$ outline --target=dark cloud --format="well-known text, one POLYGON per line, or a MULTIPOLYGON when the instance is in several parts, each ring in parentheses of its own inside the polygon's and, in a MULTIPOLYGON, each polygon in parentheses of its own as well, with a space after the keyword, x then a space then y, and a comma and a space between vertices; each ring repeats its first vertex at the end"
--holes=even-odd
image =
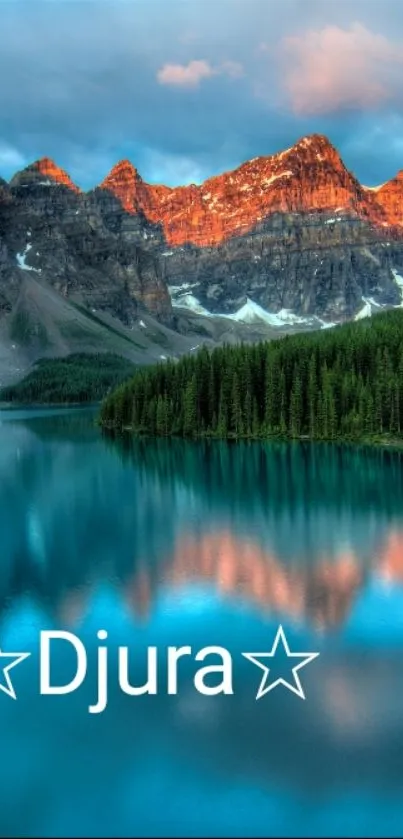
POLYGON ((403 38, 403 11, 400 0, 387 0, 382 5, 376 0, 113 0, 0 0, 1 49, 0 54, 0 172, 6 176, 38 156, 51 155, 85 188, 96 183, 121 156, 130 157, 145 178, 173 183, 202 179, 257 155, 269 154, 291 145, 302 135, 316 131, 327 134, 339 148, 348 166, 367 184, 381 182, 403 167, 403 111, 399 83, 403 38))

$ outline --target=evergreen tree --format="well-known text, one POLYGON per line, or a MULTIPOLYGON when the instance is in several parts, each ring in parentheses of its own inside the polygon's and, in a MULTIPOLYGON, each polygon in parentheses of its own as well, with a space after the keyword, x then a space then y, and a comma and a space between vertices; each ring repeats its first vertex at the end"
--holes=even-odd
POLYGON ((197 395, 196 376, 194 373, 185 388, 183 403, 183 410, 184 414, 183 425, 183 431, 185 435, 194 435, 197 431, 197 395))
POLYGON ((289 420, 290 433, 292 437, 299 437, 302 429, 302 385, 298 367, 296 366, 294 370, 290 400, 290 422, 289 420))

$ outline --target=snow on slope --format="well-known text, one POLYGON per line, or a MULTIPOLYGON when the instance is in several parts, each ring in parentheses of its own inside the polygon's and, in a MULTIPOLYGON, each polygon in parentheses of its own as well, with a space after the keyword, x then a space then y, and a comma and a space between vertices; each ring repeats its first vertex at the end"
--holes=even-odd
POLYGON ((396 269, 392 269, 392 273, 394 277, 395 281, 398 286, 400 290, 401 296, 401 302, 400 306, 403 306, 403 277, 398 273, 396 269))
POLYGON ((35 272, 36 273, 41 273, 41 269, 37 269, 31 266, 26 263, 26 258, 29 252, 32 248, 32 244, 28 243, 25 248, 23 253, 16 253, 16 257, 18 265, 22 270, 35 272))
POLYGON ((176 298, 172 298, 172 305, 176 307, 185 308, 189 309, 194 313, 208 317, 214 317, 211 313, 201 305, 195 296, 191 293, 186 293, 176 298))
POLYGON ((268 312, 259 305, 247 298, 247 302, 235 313, 222 315, 222 316, 240 323, 256 323, 256 321, 262 321, 273 327, 283 326, 284 324, 279 315, 268 312))
POLYGON ((372 308, 371 303, 367 299, 363 297, 362 300, 364 304, 360 310, 355 316, 353 320, 358 321, 364 318, 369 317, 372 315, 372 308))
MULTIPOLYGON (((293 325, 298 326, 317 327, 324 329, 335 327, 335 323, 325 321, 317 316, 300 316, 285 308, 276 313, 269 312, 248 297, 246 303, 235 313, 218 315, 210 312, 201 305, 196 297, 186 289, 197 287, 198 283, 186 283, 182 286, 171 286, 170 290, 173 306, 188 308, 195 313, 209 317, 221 317, 241 323, 250 324, 262 322, 273 328, 279 328, 293 325)), ((355 322, 367 317, 371 317, 374 312, 389 307, 377 302, 373 297, 363 297, 361 308, 354 318, 355 322)), ((397 307, 403 307, 403 277, 396 269, 392 269, 392 273, 401 293, 401 302, 397 307)))
POLYGON ((264 323, 273 328, 281 328, 285 326, 318 326, 323 329, 334 327, 334 323, 326 322, 315 316, 300 316, 285 308, 276 313, 269 312, 248 297, 246 303, 235 313, 226 314, 209 312, 188 289, 199 285, 186 283, 182 286, 170 286, 169 290, 171 295, 172 305, 179 308, 186 308, 194 313, 208 317, 219 317, 245 324, 264 323))

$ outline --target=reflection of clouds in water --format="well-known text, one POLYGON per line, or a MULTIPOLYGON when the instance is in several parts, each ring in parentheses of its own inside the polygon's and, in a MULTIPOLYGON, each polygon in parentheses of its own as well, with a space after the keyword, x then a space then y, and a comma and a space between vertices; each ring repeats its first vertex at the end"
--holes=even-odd
POLYGON ((158 597, 157 608, 159 612, 173 615, 178 614, 183 621, 187 616, 201 616, 206 617, 219 611, 220 607, 220 603, 217 594, 212 586, 196 586, 187 585, 184 580, 184 587, 177 589, 162 589, 158 597))
POLYGON ((190 725, 197 725, 200 730, 206 729, 209 730, 219 727, 222 714, 224 713, 224 708, 209 697, 199 694, 192 690, 187 691, 181 690, 175 702, 175 707, 176 723, 181 728, 183 724, 190 725))
POLYGON ((45 538, 41 518, 38 512, 35 508, 32 507, 27 510, 27 540, 29 552, 31 557, 35 563, 42 567, 46 564, 45 538))
POLYGON ((372 733, 369 710, 368 693, 359 691, 359 687, 354 681, 354 674, 348 674, 341 668, 335 667, 321 681, 321 687, 323 691, 325 711, 330 721, 337 739, 341 737, 346 738, 350 743, 352 739, 361 741, 372 737, 372 733))
POLYGON ((389 626, 394 625, 397 633, 403 626, 403 586, 399 578, 394 580, 390 579, 386 581, 379 573, 379 568, 375 568, 368 576, 365 585, 357 597, 355 607, 355 616, 358 621, 366 614, 371 618, 374 631, 381 638, 385 630, 387 631, 389 626))

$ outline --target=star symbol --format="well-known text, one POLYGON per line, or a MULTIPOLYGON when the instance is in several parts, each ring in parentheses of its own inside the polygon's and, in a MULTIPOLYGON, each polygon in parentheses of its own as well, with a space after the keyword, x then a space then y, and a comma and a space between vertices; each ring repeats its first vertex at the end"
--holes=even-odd
POLYGON ((270 653, 242 653, 242 655, 264 671, 256 697, 256 701, 261 698, 270 691, 274 689, 277 685, 281 684, 301 698, 305 700, 305 695, 298 675, 298 671, 314 659, 319 656, 319 653, 299 653, 291 652, 282 626, 279 627, 270 653), (292 668, 293 684, 282 678, 278 678, 270 683, 269 678, 270 667, 261 660, 271 659, 275 657, 280 642, 288 658, 301 659, 301 661, 292 668))
POLYGON ((2 691, 12 698, 17 699, 15 691, 10 678, 9 671, 18 664, 28 657, 29 657, 30 653, 5 653, 0 650, 0 678, 2 673, 4 678, 5 684, 0 681, 0 691, 2 691), (11 662, 2 667, 2 659, 10 659, 11 662))

